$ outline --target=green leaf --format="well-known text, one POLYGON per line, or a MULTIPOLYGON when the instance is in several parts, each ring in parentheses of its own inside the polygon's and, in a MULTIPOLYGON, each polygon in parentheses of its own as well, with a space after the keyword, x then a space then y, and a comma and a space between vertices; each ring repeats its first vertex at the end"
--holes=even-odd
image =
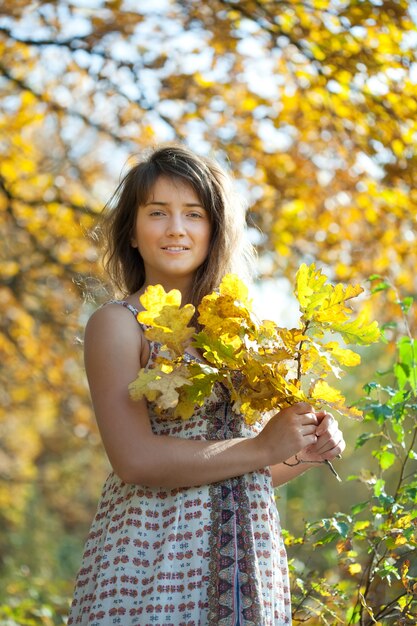
POLYGON ((359 623, 361 617, 361 613, 360 606, 356 605, 349 607, 347 611, 346 612, 346 624, 353 625, 359 623))
POLYGON ((196 335, 192 345, 195 347, 203 351, 203 354, 206 359, 212 363, 219 365, 225 364, 232 369, 236 367, 235 350, 234 346, 231 343, 227 344, 219 339, 210 337, 207 333, 201 331, 196 335))
POLYGON ((319 539, 314 543, 314 547, 315 547, 327 544, 340 538, 340 532, 336 532, 332 531, 334 532, 329 532, 319 539))
POLYGON ((378 292, 388 290, 390 287, 391 286, 387 283, 383 281, 380 281, 376 286, 371 289, 371 294, 374 294, 378 292))
POLYGON ((369 395, 372 391, 380 388, 380 386, 378 383, 374 382, 368 382, 370 383, 366 383, 363 387, 364 391, 369 395))
POLYGON ((380 578, 388 580, 389 584, 391 583, 391 577, 394 576, 397 580, 401 580, 401 576, 396 567, 385 560, 382 567, 376 569, 376 573, 378 574, 380 578))
POLYGON ((348 534, 349 530, 349 526, 347 523, 336 520, 333 520, 332 525, 343 538, 346 538, 348 534))
POLYGON ((351 507, 351 511, 352 515, 356 515, 365 509, 369 504, 369 500, 362 502, 355 505, 351 507))
POLYGON ((184 397, 189 401, 193 401, 197 404, 202 405, 207 397, 209 396, 215 383, 218 378, 217 374, 217 370, 203 363, 195 363, 189 367, 190 375, 190 379, 191 386, 183 388, 184 397))
POLYGON ((384 422, 392 416, 392 409, 386 404, 372 403, 365 408, 371 412, 375 420, 379 424, 384 424, 384 422))
POLYGON ((353 481, 361 479, 359 475, 349 475, 346 479, 346 481, 353 481))
POLYGON ((355 449, 357 449, 361 447, 368 441, 378 436, 379 436, 380 433, 362 433, 357 439, 355 445, 355 449))
POLYGON ((397 343, 399 358, 399 365, 402 367, 401 378, 402 383, 405 375, 406 381, 410 386, 415 395, 417 392, 417 340, 406 337, 402 337, 397 343))
POLYGON ((384 331, 387 329, 395 329, 398 327, 398 323, 394 321, 390 321, 381 325, 381 330, 384 331))
POLYGON ((398 305, 399 304, 403 313, 407 314, 409 311, 414 301, 413 297, 409 296, 408 296, 399 301, 398 305))
POLYGON ((393 421, 391 425, 392 427, 393 432, 395 433, 397 442, 404 448, 405 434, 402 422, 398 421, 393 421))
POLYGON ((405 387, 409 378, 410 370, 409 366, 404 363, 395 364, 393 369, 398 385, 401 390, 405 387))
POLYGON ((382 470, 386 470, 390 468, 392 466, 396 459, 396 455, 391 452, 386 450, 386 451, 379 452, 375 455, 378 459, 379 460, 379 464, 382 470))
POLYGON ((385 493, 385 480, 381 479, 377 479, 374 486, 374 494, 377 498, 378 497, 385 493))

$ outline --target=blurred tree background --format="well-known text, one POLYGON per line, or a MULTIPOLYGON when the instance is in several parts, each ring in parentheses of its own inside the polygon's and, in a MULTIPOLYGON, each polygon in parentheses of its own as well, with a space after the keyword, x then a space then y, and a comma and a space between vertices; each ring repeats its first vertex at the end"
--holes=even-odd
MULTIPOLYGON (((2 0, 0 7, 0 308, 1 387, 0 392, 0 602, 10 607, 9 623, 62 624, 71 586, 107 466, 90 407, 82 365, 81 337, 88 314, 109 295, 100 268, 94 226, 125 165, 144 149, 164 141, 181 140, 201 154, 210 154, 231 168, 249 209, 249 232, 259 251, 259 278, 275 289, 283 289, 282 276, 292 280, 299 263, 315 261, 335 280, 362 282, 375 273, 381 275, 405 298, 416 293, 417 238, 417 3, 411 1, 325 0, 139 0, 2 0)), ((299 533, 304 521, 342 510, 361 497, 348 482, 340 486, 324 471, 315 470, 278 494, 284 524, 299 533)), ((393 350, 390 344, 367 351, 362 368, 343 381, 353 400, 360 395, 362 384, 390 362, 393 350)), ((382 289, 368 302, 379 321, 388 322, 397 316, 395 290, 382 289)), ((338 465, 343 477, 376 461, 360 449, 338 465)), ((346 424, 352 442, 363 426, 346 424)))

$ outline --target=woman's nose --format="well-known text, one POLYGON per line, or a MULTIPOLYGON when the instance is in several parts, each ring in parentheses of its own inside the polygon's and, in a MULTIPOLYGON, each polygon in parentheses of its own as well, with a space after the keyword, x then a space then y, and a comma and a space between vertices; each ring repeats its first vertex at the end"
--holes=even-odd
POLYGON ((167 233, 171 236, 183 236, 185 233, 185 228, 184 221, 181 216, 177 216, 173 215, 169 221, 167 228, 167 233))

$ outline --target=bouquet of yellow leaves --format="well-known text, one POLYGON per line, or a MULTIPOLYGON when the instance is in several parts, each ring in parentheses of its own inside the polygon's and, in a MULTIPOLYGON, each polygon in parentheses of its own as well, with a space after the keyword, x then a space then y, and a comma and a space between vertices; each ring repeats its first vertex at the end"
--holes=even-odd
POLYGON ((330 285, 325 275, 313 265, 309 266, 303 264, 297 272, 295 293, 300 306, 299 328, 283 329, 271 320, 258 321, 253 313, 246 286, 237 276, 230 274, 225 277, 216 291, 204 297, 198 308, 199 331, 189 325, 196 309, 190 303, 181 308, 181 294, 177 289, 166 293, 161 285, 150 286, 139 299, 145 310, 138 313, 138 320, 148 327, 145 333, 146 338, 160 343, 162 348, 151 369, 140 369, 137 379, 129 385, 131 397, 137 399, 145 397, 169 417, 189 419, 197 406, 201 406, 210 395, 215 384, 220 383, 229 390, 234 411, 242 415, 246 422, 253 423, 270 410, 278 411, 297 402, 304 401, 319 409, 324 404, 343 415, 359 418, 363 415, 356 408, 346 406, 345 397, 325 380, 330 373, 341 376, 343 366, 354 366, 360 364, 360 355, 344 344, 366 345, 380 340, 380 331, 376 321, 368 322, 362 313, 355 318, 347 302, 364 291, 361 286, 330 285), (191 358, 186 349, 191 345, 202 353, 203 359, 191 358), (333 334, 337 337, 328 339, 333 334))

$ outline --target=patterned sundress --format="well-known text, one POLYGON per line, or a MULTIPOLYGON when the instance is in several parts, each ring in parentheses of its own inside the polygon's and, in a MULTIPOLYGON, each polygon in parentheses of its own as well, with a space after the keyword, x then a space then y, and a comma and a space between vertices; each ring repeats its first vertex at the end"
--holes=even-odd
MULTIPOLYGON (((279 626, 291 623, 290 597, 286 554, 282 539, 269 468, 198 487, 168 489, 124 483, 113 471, 107 478, 87 540, 81 568, 78 574, 68 625, 105 626, 116 624, 128 626, 279 626)), ((253 437, 259 432, 260 424, 250 426, 232 410, 227 390, 218 383, 211 396, 187 421, 168 419, 156 414, 151 402, 148 406, 153 433, 193 439, 220 440, 238 437, 253 437)), ((160 349, 160 344, 151 342, 147 368, 151 366, 160 349)), ((136 309, 128 303, 119 301, 136 315, 136 309)))

